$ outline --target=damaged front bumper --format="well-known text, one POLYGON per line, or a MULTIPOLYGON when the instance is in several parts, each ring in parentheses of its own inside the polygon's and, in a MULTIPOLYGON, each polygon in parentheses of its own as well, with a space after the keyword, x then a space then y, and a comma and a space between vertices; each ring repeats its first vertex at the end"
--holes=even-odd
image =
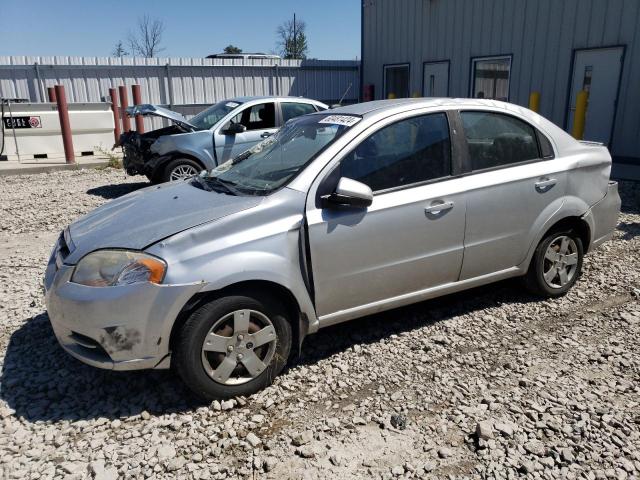
POLYGON ((141 137, 141 135, 134 131, 123 133, 120 137, 120 142, 123 152, 123 167, 128 175, 133 175, 145 173, 145 163, 149 154, 148 147, 141 137))
POLYGON ((201 284, 171 285, 161 285, 145 283, 108 287, 90 287, 70 282, 74 267, 62 264, 58 267, 54 258, 49 264, 45 278, 46 303, 50 321, 56 337, 63 348, 70 354, 83 362, 96 367, 115 370, 127 370, 169 367, 169 338, 173 324, 184 305, 201 288, 201 284))

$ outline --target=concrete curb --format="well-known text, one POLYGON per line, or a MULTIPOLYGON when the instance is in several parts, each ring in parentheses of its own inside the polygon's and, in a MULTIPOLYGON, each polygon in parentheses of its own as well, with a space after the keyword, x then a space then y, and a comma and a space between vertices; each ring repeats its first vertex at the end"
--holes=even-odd
POLYGON ((103 168, 109 166, 109 160, 99 161, 88 163, 66 164, 34 165, 23 165, 19 167, 11 168, 0 168, 0 176, 21 175, 26 175, 44 173, 55 171, 88 169, 95 168, 103 168))

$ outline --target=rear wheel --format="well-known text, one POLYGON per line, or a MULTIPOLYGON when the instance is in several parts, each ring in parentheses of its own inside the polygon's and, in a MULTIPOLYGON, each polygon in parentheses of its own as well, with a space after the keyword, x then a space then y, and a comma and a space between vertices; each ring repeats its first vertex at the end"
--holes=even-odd
POLYGON ((573 230, 553 231, 541 241, 536 249, 528 272, 525 278, 525 284, 532 293, 543 296, 556 297, 563 295, 575 284, 581 272, 584 253, 581 239, 573 230))
POLYGON ((217 299, 201 307, 192 314, 180 332, 173 359, 176 370, 183 380, 196 394, 205 399, 222 399, 243 395, 249 395, 269 385, 285 366, 291 347, 291 327, 284 313, 277 303, 268 298, 253 298, 249 296, 230 296, 217 299))
POLYGON ((201 165, 197 162, 193 160, 185 158, 171 160, 165 167, 162 180, 166 182, 182 180, 186 178, 191 177, 199 173, 202 169, 201 165))

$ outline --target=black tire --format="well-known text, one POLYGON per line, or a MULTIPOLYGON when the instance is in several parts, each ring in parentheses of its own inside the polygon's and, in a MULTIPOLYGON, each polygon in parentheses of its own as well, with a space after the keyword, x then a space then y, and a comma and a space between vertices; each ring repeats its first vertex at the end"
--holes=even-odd
MULTIPOLYGON (((544 297, 559 297, 563 295, 575 284, 581 273, 584 254, 582 242, 579 235, 574 230, 560 229, 551 232, 540 241, 535 251, 528 271, 524 278, 524 285, 532 294, 544 297), (576 254, 577 258, 577 263, 575 263, 575 271, 569 274, 566 283, 562 284, 562 280, 559 275, 555 276, 555 286, 545 279, 545 269, 551 275, 553 275, 551 266, 552 262, 546 257, 548 249, 553 245, 552 249, 558 244, 557 239, 562 237, 566 237, 572 240, 575 247, 570 245, 570 248, 575 248, 575 252, 571 252, 571 255, 576 254)), ((570 266, 558 268, 565 268, 565 273, 570 266)))
POLYGON ((162 178, 164 174, 164 169, 157 169, 149 173, 144 174, 150 182, 155 185, 163 182, 162 178))
POLYGON ((168 182, 172 180, 172 173, 177 169, 181 168, 194 170, 194 174, 199 172, 203 170, 203 168, 197 161, 187 158, 177 158, 167 163, 163 170, 162 176, 160 177, 162 182, 168 182))
MULTIPOLYGON (((180 331, 172 357, 172 365, 185 383, 196 395, 208 401, 215 399, 226 399, 238 396, 248 396, 268 386, 286 365, 292 342, 292 329, 285 313, 278 303, 269 298, 235 295, 216 299, 198 308, 187 320, 180 331), (267 316, 276 332, 275 346, 270 360, 262 372, 245 383, 234 385, 227 385, 214 380, 206 370, 202 351, 204 343, 214 325, 232 313, 240 310, 251 310, 267 316)), ((226 358, 236 354, 232 352, 224 354, 212 352, 210 353, 226 358)), ((248 374, 240 361, 235 368, 248 374)), ((232 333, 230 339, 234 338, 236 333, 232 333)), ((266 348, 271 348, 269 343, 266 348)))

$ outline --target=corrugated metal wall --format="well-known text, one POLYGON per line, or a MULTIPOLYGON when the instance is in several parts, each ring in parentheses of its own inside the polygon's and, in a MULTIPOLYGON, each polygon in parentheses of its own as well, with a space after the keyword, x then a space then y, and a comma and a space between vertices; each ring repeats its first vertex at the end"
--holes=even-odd
POLYGON ((559 125, 564 126, 574 49, 626 45, 613 140, 613 154, 640 158, 640 31, 640 2, 636 0, 363 0, 363 85, 374 84, 377 99, 383 94, 383 65, 410 62, 410 92, 422 92, 423 61, 450 60, 450 96, 469 97, 471 78, 471 61, 472 57, 513 54, 509 101, 526 106, 531 91, 541 91, 540 113, 559 125))
MULTIPOLYGON (((47 101, 45 88, 58 84, 64 84, 68 102, 100 102, 108 93, 108 88, 123 85, 141 84, 143 102, 167 105, 186 114, 193 115, 208 105, 227 98, 249 95, 280 95, 303 96, 331 103, 337 102, 352 85, 345 98, 345 103, 357 102, 359 87, 359 61, 307 60, 275 60, 259 59, 243 60, 183 58, 39 57, 17 56, 0 56, 0 97, 11 98, 26 98, 33 102, 47 101)), ((153 127, 157 128, 161 122, 155 121, 153 127)), ((132 103, 130 90, 128 103, 132 103)))

